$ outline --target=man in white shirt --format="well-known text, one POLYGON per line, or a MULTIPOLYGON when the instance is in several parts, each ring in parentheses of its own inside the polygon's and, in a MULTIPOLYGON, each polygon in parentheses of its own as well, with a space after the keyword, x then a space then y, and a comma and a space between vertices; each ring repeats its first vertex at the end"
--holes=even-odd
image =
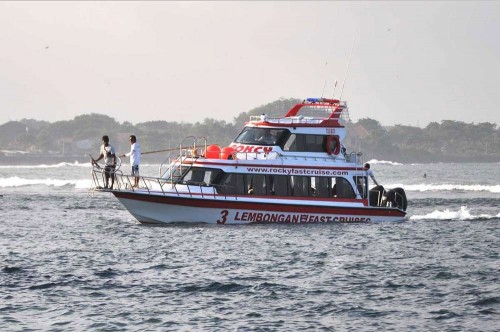
POLYGON ((370 170, 370 165, 369 163, 365 163, 363 168, 367 173, 368 177, 369 175, 373 181, 377 187, 378 186, 379 186, 378 182, 375 179, 373 171, 370 170))
POLYGON ((130 157, 131 171, 131 175, 134 176, 134 183, 133 187, 137 188, 139 184, 139 170, 140 158, 141 154, 140 147, 138 143, 135 135, 131 135, 130 138, 131 148, 130 152, 125 154, 119 157, 130 157))

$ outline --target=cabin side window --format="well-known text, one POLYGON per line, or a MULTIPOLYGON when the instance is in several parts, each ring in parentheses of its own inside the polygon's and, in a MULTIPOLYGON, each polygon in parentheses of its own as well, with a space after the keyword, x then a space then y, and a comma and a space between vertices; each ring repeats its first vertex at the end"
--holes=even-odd
POLYGON ((244 174, 232 173, 228 173, 223 176, 221 182, 216 188, 217 193, 221 194, 234 195, 247 195, 246 187, 247 187, 245 178, 244 174))
POLYGON ((292 187, 288 177, 286 176, 278 175, 246 174, 246 181, 248 189, 247 194, 252 195, 265 196, 270 195, 287 196, 291 196, 292 191, 292 187))
POLYGON ((304 197, 313 196, 313 189, 311 185, 311 179, 310 177, 302 176, 292 176, 290 180, 291 180, 292 188, 293 188, 292 195, 298 197, 304 197))
POLYGON ((346 179, 342 177, 337 177, 333 178, 333 180, 334 185, 332 189, 332 193, 334 197, 341 198, 346 198, 351 199, 356 197, 355 193, 350 182, 346 179))
POLYGON ((332 197, 332 179, 327 177, 314 177, 312 178, 311 179, 311 185, 313 189, 313 195, 316 197, 321 197, 325 198, 332 197))
POLYGON ((283 147, 284 151, 307 152, 326 152, 327 135, 317 135, 295 134, 291 134, 287 141, 285 143, 283 147))
POLYGON ((326 144, 327 136, 321 135, 305 135, 306 147, 306 151, 313 152, 325 152, 326 150, 326 144))
POLYGON ((288 176, 277 175, 277 176, 271 175, 273 176, 269 176, 270 180, 270 189, 271 195, 284 196, 291 196, 292 191, 292 187, 288 176))
POLYGON ((292 188, 289 177, 280 175, 247 174, 231 173, 224 174, 218 178, 220 178, 219 185, 216 187, 217 193, 221 194, 236 195, 252 195, 265 196, 270 195, 287 196, 291 196, 292 188))
POLYGON ((368 191, 367 178, 366 176, 355 176, 354 179, 357 189, 359 193, 362 198, 366 199, 368 195, 368 191))
POLYGON ((222 180, 216 189, 219 194, 236 195, 276 196, 293 197, 344 198, 351 199, 356 198, 355 192, 351 184, 346 178, 340 177, 319 177, 297 176, 250 174, 226 173, 217 178, 222 180))
POLYGON ((246 175, 247 179, 247 193, 250 195, 264 196, 267 195, 267 189, 268 187, 266 183, 266 176, 261 174, 253 174, 249 175, 246 175))
POLYGON ((212 169, 195 167, 191 167, 182 177, 182 182, 189 185, 201 185, 205 186, 210 185, 215 183, 217 177, 222 171, 218 169, 212 169))

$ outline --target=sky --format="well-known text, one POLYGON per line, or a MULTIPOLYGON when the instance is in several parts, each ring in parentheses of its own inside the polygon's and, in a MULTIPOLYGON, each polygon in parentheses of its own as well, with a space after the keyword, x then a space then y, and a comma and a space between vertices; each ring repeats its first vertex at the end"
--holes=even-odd
POLYGON ((136 123, 158 120, 185 122, 197 122, 209 118, 231 122, 239 114, 282 98, 339 97, 348 102, 351 119, 372 118, 387 126, 398 124, 424 127, 431 122, 454 120, 470 123, 491 122, 500 125, 498 82, 500 73, 500 1, 395 2, 286 1, 266 2, 178 2, 162 1, 140 2, 126 1, 92 2, 0 1, 0 124, 25 118, 50 121, 70 120, 81 114, 98 113, 108 115, 120 122, 136 123))

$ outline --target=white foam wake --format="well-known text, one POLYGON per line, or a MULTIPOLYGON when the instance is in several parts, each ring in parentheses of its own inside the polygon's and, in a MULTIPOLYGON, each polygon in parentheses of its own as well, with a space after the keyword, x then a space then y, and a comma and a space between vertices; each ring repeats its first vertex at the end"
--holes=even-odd
POLYGON ((448 208, 443 211, 436 210, 432 212, 425 215, 414 215, 410 217, 410 220, 467 220, 481 219, 485 219, 500 218, 500 212, 496 215, 484 214, 475 215, 471 214, 471 210, 466 206, 462 206, 459 211, 450 211, 448 208))
MULTIPOLYGON (((44 169, 57 168, 76 167, 91 168, 91 162, 85 163, 78 163, 76 160, 74 163, 70 163, 64 162, 56 164, 48 165, 44 164, 36 165, 0 165, 0 169, 44 169)), ((161 164, 149 164, 145 163, 140 165, 142 167, 159 167, 161 164)), ((130 163, 129 165, 127 160, 127 162, 123 162, 122 158, 122 167, 130 167, 130 163)))
POLYGON ((403 165, 403 164, 397 162, 381 160, 373 159, 369 161, 368 162, 368 163, 373 164, 377 164, 382 165, 380 164, 388 165, 392 165, 396 166, 403 165))
POLYGON ((500 185, 488 185, 474 184, 470 185, 454 184, 413 184, 411 185, 407 184, 395 183, 393 184, 384 185, 384 188, 393 188, 400 187, 407 191, 429 192, 430 191, 460 191, 483 192, 500 193, 500 185))
POLYGON ((16 177, 11 177, 9 178, 0 178, 0 188, 17 187, 26 186, 41 185, 57 187, 67 186, 68 185, 73 186, 77 189, 86 189, 90 187, 93 182, 89 179, 63 179, 65 180, 57 179, 49 179, 51 178, 43 179, 28 179, 16 177))
POLYGON ((36 165, 2 165, 1 164, 0 169, 35 169, 54 168, 75 167, 81 167, 90 168, 91 166, 90 162, 88 163, 78 163, 76 160, 74 163, 70 163, 64 162, 56 164, 48 165, 44 164, 36 165))

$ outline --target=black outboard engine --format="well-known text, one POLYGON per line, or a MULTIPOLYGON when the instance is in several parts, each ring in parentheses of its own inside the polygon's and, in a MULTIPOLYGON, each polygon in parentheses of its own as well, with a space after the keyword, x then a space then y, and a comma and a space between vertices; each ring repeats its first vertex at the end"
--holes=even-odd
POLYGON ((370 206, 381 206, 382 204, 382 200, 385 195, 385 190, 383 186, 378 185, 369 190, 369 200, 370 206))
POLYGON ((407 198, 404 189, 398 187, 390 190, 386 192, 385 197, 385 199, 387 206, 396 207, 404 211, 406 211, 407 207, 407 198))

